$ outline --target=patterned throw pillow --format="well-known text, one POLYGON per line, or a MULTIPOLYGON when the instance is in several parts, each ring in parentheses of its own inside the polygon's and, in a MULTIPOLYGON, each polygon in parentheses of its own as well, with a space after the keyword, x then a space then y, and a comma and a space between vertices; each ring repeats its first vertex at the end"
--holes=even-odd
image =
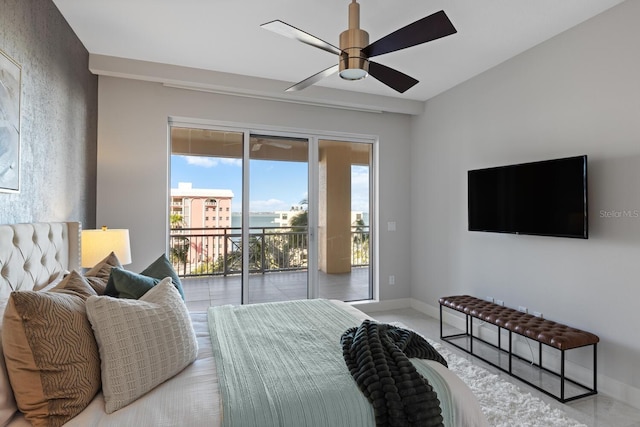
POLYGON ((121 264, 114 252, 112 252, 96 265, 84 274, 85 277, 98 295, 102 295, 106 293, 110 276, 111 268, 115 267, 122 268, 121 264))
MULTIPOLYGON (((14 415, 17 410, 17 408, 13 392, 11 388, 7 370, 4 359, 4 355, 2 349, 2 341, 1 337, 2 323, 2 318, 0 318, 0 426, 5 426, 14 415)), ((9 298, 5 297, 0 299, 0 314, 3 314, 9 298)))
POLYGON ((25 418, 35 426, 59 426, 74 417, 88 405, 100 388, 100 362, 98 349, 91 326, 86 316, 85 301, 87 296, 96 293, 80 274, 71 272, 68 282, 69 288, 59 288, 48 292, 20 291, 12 292, 5 311, 2 332, 2 341, 8 373, 18 407, 25 414, 25 418))
POLYGON ((76 294, 85 299, 93 295, 97 295, 96 289, 92 287, 87 278, 74 269, 72 272, 65 276, 60 283, 50 290, 51 292, 55 292, 71 294, 76 294))
POLYGON ((87 299, 87 314, 93 328, 98 345, 102 362, 102 387, 107 413, 111 413, 127 405, 181 371, 195 360, 198 350, 198 345, 188 312, 183 300, 171 280, 167 277, 137 300, 112 298, 107 296, 92 296, 87 299))

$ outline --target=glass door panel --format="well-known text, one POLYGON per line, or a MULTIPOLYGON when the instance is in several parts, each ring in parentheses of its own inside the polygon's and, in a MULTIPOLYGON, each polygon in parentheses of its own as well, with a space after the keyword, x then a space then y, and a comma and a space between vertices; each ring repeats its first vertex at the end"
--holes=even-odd
POLYGON ((246 130, 227 130, 171 125, 169 258, 183 281, 189 310, 203 310, 213 305, 257 303, 320 297, 348 301, 364 300, 373 298, 371 254, 373 231, 371 227, 373 144, 369 142, 334 141, 312 138, 295 138, 284 135, 250 133, 246 130))
POLYGON ((367 300, 372 298, 372 275, 370 249, 371 236, 370 215, 372 202, 371 193, 371 177, 373 145, 368 143, 320 140, 318 146, 319 167, 318 198, 318 296, 322 298, 337 299, 345 301, 367 300))
POLYGON ((248 285, 245 289, 244 303, 254 303, 302 299, 308 298, 308 266, 307 262, 309 241, 308 210, 309 143, 307 139, 303 139, 269 135, 251 134, 249 142, 249 204, 248 285))
POLYGON ((242 217, 242 166, 244 133, 215 130, 173 126, 171 132, 169 258, 184 284, 185 296, 190 310, 205 309, 210 305, 240 304, 242 293, 242 247, 241 243, 242 217))

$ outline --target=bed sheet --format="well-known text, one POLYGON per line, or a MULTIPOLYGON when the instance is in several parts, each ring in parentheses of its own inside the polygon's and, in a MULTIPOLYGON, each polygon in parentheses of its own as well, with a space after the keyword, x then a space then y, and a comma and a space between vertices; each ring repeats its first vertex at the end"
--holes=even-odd
MULTIPOLYGON (((69 427, 112 426, 143 426, 174 427, 178 425, 191 426, 219 426, 221 422, 221 410, 218 379, 211 348, 211 342, 207 322, 206 312, 191 313, 192 321, 197 338, 199 348, 197 360, 170 380, 162 384, 131 404, 111 414, 106 414, 104 399, 100 392, 81 413, 64 425, 69 427)), ((9 427, 31 427, 30 423, 21 414, 10 422, 9 427)))
MULTIPOLYGON (((140 426, 173 427, 178 425, 191 426, 221 426, 222 408, 218 377, 212 351, 206 312, 193 312, 191 316, 199 347, 198 356, 195 362, 177 375, 129 405, 111 414, 106 414, 104 399, 101 393, 97 394, 91 403, 78 415, 67 423, 64 427, 140 426)), ((488 426, 475 397, 459 377, 438 363, 429 361, 418 361, 430 365, 441 375, 454 397, 453 409, 462 427, 484 427, 488 426)), ((370 317, 350 305, 340 301, 331 301, 358 319, 363 320, 370 317)), ((9 423, 9 427, 30 427, 30 423, 19 414, 9 423)))

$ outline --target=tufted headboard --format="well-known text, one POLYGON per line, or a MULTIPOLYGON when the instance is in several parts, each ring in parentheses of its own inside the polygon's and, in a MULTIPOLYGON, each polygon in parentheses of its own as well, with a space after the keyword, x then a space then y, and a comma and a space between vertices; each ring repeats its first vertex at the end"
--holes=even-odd
POLYGON ((77 222, 52 222, 50 223, 30 223, 6 225, 0 225, 0 299, 6 297, 14 290, 29 290, 42 287, 57 277, 59 273, 80 268, 80 238, 81 224, 77 222))

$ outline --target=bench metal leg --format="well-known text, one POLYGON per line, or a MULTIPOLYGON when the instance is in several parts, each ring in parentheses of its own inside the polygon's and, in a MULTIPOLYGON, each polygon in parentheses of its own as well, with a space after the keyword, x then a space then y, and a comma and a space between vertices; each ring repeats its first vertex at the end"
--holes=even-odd
MULTIPOLYGON (((498 327, 498 346, 485 340, 481 336, 474 337, 473 332, 473 316, 458 310, 465 315, 465 332, 451 335, 444 336, 443 331, 443 306, 440 304, 440 338, 454 346, 472 355, 520 380, 538 390, 564 403, 588 396, 597 394, 597 344, 589 344, 593 346, 593 381, 592 388, 566 376, 566 350, 561 350, 554 347, 549 347, 561 352, 561 365, 560 373, 543 367, 542 352, 542 342, 538 341, 539 346, 538 355, 538 366, 541 371, 551 375, 560 380, 560 394, 557 395, 529 381, 513 372, 513 357, 519 359, 526 360, 515 354, 514 355, 513 336, 513 332, 508 329, 508 349, 502 349, 501 344, 501 327, 497 325, 498 327), (508 369, 505 369, 500 362, 494 363, 490 360, 479 355, 474 354, 473 349, 475 339, 498 350, 498 352, 507 353, 508 359, 508 369), (566 398, 566 391, 565 382, 570 382, 586 391, 583 393, 566 398), (456 339, 464 339, 468 340, 468 345, 461 345, 455 342, 456 339)), ((534 359, 530 363, 535 364, 534 359)))
POLYGON ((512 348, 512 332, 510 329, 508 333, 509 338, 508 355, 509 356, 508 361, 508 373, 512 375, 512 357, 513 353, 512 348))
POLYGON ((561 349, 561 378, 560 376, 561 382, 561 391, 560 395, 562 400, 566 399, 565 398, 565 351, 561 349))
POLYGON ((593 347, 593 388, 594 392, 597 392, 597 344, 594 344, 593 347))

